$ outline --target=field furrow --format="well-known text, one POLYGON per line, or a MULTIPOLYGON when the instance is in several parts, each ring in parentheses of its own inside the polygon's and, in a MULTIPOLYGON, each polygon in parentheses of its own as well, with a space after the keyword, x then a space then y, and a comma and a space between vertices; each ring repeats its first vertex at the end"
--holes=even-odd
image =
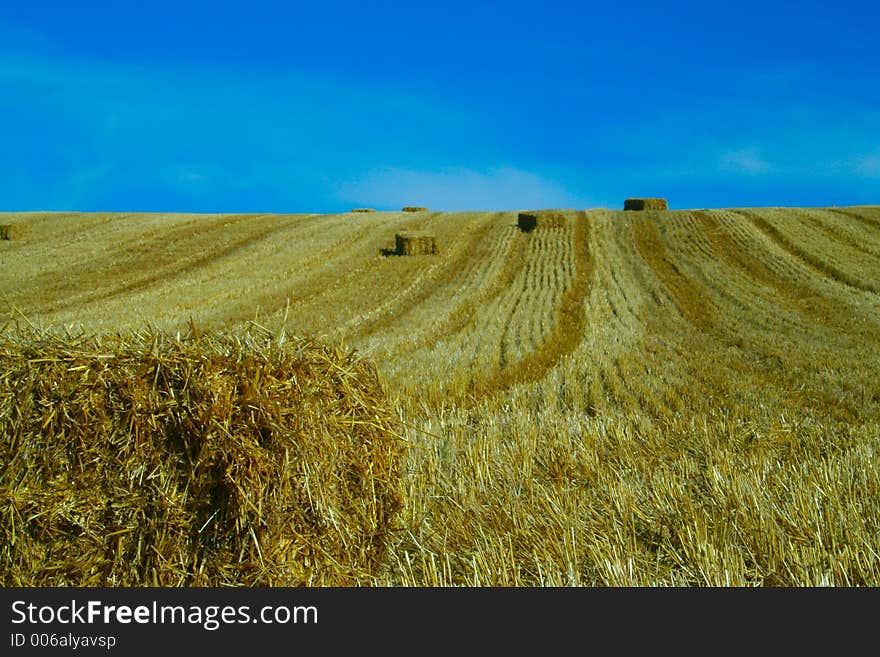
POLYGON ((409 315, 418 315, 418 319, 411 322, 403 322, 394 330, 371 335, 369 340, 362 343, 371 353, 399 355, 435 347, 462 331, 481 308, 506 289, 522 265, 522 241, 517 239, 518 229, 505 222, 493 224, 492 238, 482 244, 478 255, 461 271, 460 280, 452 281, 432 294, 425 303, 411 308, 409 315), (375 346, 379 340, 391 343, 384 348, 375 346))
POLYGON ((854 249, 876 258, 880 258, 880 241, 877 237, 877 231, 867 227, 864 223, 855 221, 850 217, 832 212, 826 209, 812 209, 803 213, 813 225, 822 231, 824 237, 830 240, 838 242, 846 249, 854 249))
MULTIPOLYGON (((480 256, 488 243, 495 258, 504 253, 504 236, 511 232, 503 230, 504 213, 487 214, 458 232, 454 243, 442 249, 440 257, 416 276, 404 290, 398 290, 393 297, 363 315, 353 317, 338 329, 346 339, 363 345, 362 337, 379 333, 385 336, 393 333, 396 326, 425 326, 421 318, 412 316, 428 312, 435 318, 441 313, 447 317, 453 311, 445 304, 472 301, 472 295, 469 290, 473 285, 473 278, 481 279, 488 274, 472 263, 486 266, 493 260, 480 256)), ((407 343, 412 346, 417 340, 411 328, 407 333, 407 343)))
MULTIPOLYGON (((873 267, 865 272, 859 258, 855 264, 857 270, 844 269, 839 263, 839 250, 829 248, 827 241, 822 244, 826 248, 821 252, 809 247, 811 243, 815 247, 817 240, 803 237, 803 228, 794 220, 787 222, 770 220, 767 215, 760 215, 752 211, 738 211, 748 218, 756 228, 766 235, 773 243, 793 257, 801 261, 817 272, 837 282, 859 290, 880 295, 880 286, 876 283, 878 276, 873 267)), ((777 218, 775 214, 770 216, 777 218)))
POLYGON ((656 223, 650 220, 642 220, 635 224, 635 244, 639 254, 657 278, 671 295, 680 315, 700 330, 708 330, 713 325, 712 312, 707 306, 705 298, 691 280, 684 276, 675 261, 668 258, 656 223))
MULTIPOLYGON (((71 308, 82 309, 117 297, 133 295, 158 285, 166 285, 173 280, 194 275, 199 270, 224 259, 233 259, 238 267, 238 258, 244 251, 258 242, 280 232, 290 226, 279 222, 275 225, 262 225, 257 232, 245 231, 245 235, 207 253, 200 249, 188 249, 178 258, 167 257, 168 263, 163 266, 162 259, 153 254, 140 256, 153 258, 154 265, 149 275, 137 275, 132 279, 125 278, 120 280, 121 275, 130 273, 130 263, 120 263, 114 260, 110 265, 100 262, 89 263, 89 269, 105 272, 107 284, 101 289, 84 291, 81 295, 63 294, 51 308, 51 312, 60 314, 71 308)), ((212 237, 198 234, 194 235, 190 229, 176 227, 166 233, 147 234, 144 239, 164 239, 171 243, 181 244, 182 236, 177 233, 187 232, 190 239, 196 238, 202 240, 212 237)), ((223 226, 224 230, 244 220, 254 225, 262 224, 260 216, 238 217, 223 226)), ((183 249, 174 248, 175 255, 183 249)), ((121 248, 129 246, 124 243, 121 248)))
POLYGON ((493 390, 504 390, 515 384, 539 380, 558 362, 572 353, 582 339, 582 329, 587 321, 584 305, 590 291, 593 272, 593 263, 590 248, 590 222, 586 213, 581 212, 569 218, 566 229, 551 240, 567 240, 570 246, 566 250, 575 277, 565 280, 565 287, 561 287, 551 303, 553 318, 546 324, 551 327, 548 333, 542 333, 541 343, 514 364, 498 371, 494 377, 483 381, 479 387, 484 393, 493 390))
POLYGON ((875 230, 880 228, 880 206, 863 206, 861 207, 855 206, 847 209, 841 208, 827 208, 826 210, 860 223, 867 228, 875 230))
POLYGON ((720 213, 719 230, 710 232, 711 237, 720 243, 719 253, 731 266, 742 272, 741 276, 755 285, 763 286, 771 291, 770 298, 783 305, 789 312, 780 314, 782 318, 795 319, 799 315, 814 325, 828 325, 836 332, 847 332, 857 328, 849 319, 858 307, 867 302, 861 290, 840 287, 834 280, 797 258, 792 258, 788 252, 769 241, 745 219, 734 213, 720 213))
POLYGON ((38 237, 21 243, 21 259, 13 252, 8 263, 13 268, 19 281, 26 282, 34 293, 19 301, 27 309, 29 303, 38 304, 42 309, 72 306, 106 294, 112 294, 112 289, 123 287, 140 278, 152 279, 165 268, 173 268, 204 255, 203 244, 211 240, 219 228, 244 222, 244 239, 248 238, 249 230, 259 230, 259 222, 252 221, 254 215, 174 215, 157 214, 148 216, 134 215, 116 215, 96 222, 90 215, 56 216, 44 229, 52 235, 53 240, 45 242, 38 237), (142 273, 144 261, 152 265, 147 272, 142 273))
POLYGON ((110 231, 120 225, 120 221, 133 215, 118 213, 43 212, 32 213, 0 213, 0 223, 8 223, 13 220, 28 224, 32 228, 31 238, 28 242, 28 251, 38 251, 46 245, 56 248, 62 241, 68 244, 93 241, 97 230, 103 236, 105 227, 110 231))
POLYGON ((486 213, 461 213, 446 215, 435 213, 414 218, 406 213, 396 213, 385 225, 371 227, 370 238, 355 248, 348 249, 345 264, 329 261, 315 269, 315 276, 294 276, 289 284, 298 286, 300 293, 294 293, 290 311, 291 328, 299 332, 319 331, 334 337, 357 340, 361 333, 369 333, 371 322, 391 324, 396 315, 430 295, 434 284, 441 285, 461 252, 477 239, 479 232, 492 217, 486 213), (394 244, 395 233, 405 230, 426 230, 436 235, 438 250, 436 255, 414 256, 385 256, 380 253, 394 244))
POLYGON ((760 343, 768 334, 789 335, 799 341, 807 332, 817 336, 820 330, 816 323, 819 314, 810 300, 813 296, 807 288, 796 287, 765 267, 762 259, 739 244, 724 228, 718 216, 698 215, 701 221, 699 229, 710 245, 711 257, 687 259, 684 272, 701 288, 703 295, 712 300, 712 304, 721 320, 716 327, 719 337, 730 343, 742 345, 743 339, 760 343), (785 307, 790 312, 779 313, 780 306, 785 307))

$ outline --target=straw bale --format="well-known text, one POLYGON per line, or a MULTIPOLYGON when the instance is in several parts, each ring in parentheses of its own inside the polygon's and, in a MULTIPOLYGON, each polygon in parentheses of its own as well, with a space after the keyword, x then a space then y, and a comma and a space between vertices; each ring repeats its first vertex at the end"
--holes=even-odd
POLYGON ((352 352, 306 340, 280 340, 253 335, 190 335, 177 338, 158 332, 110 337, 61 337, 35 334, 0 337, 0 515, 3 519, 0 547, 0 582, 4 586, 341 586, 367 584, 380 571, 402 501, 400 476, 404 442, 373 365, 352 352))
POLYGON ((667 210, 669 208, 666 200, 662 198, 629 198, 625 199, 624 210, 633 211, 667 210))
POLYGON ((437 252, 435 236, 429 233, 421 231, 407 231, 395 234, 395 253, 398 255, 431 255, 437 252))
POLYGON ((372 208, 355 208, 350 211, 353 213, 371 213, 376 212, 376 210, 372 208))
POLYGON ((404 212, 416 213, 423 212, 427 212, 430 210, 426 207, 414 206, 407 206, 401 209, 404 212))
POLYGON ((544 210, 543 211, 518 213, 518 226, 524 232, 530 232, 538 228, 563 228, 566 224, 566 215, 561 211, 544 210))
POLYGON ((0 240, 12 240, 19 239, 26 236, 30 233, 30 227, 28 224, 20 223, 15 223, 11 224, 0 224, 0 240))

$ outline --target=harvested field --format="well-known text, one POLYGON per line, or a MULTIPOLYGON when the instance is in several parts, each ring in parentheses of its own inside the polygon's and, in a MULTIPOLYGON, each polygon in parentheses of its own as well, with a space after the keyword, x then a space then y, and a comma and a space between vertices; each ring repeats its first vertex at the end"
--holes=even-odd
MULTIPOLYGON (((31 321, 51 336, 81 329, 100 340, 151 325, 171 336, 194 325, 236 336, 260 326, 354 348, 374 363, 406 447, 399 459, 400 508, 380 561, 365 565, 351 554, 345 569, 328 562, 315 569, 314 582, 348 581, 389 586, 749 586, 880 585, 880 386, 880 206, 829 208, 740 208, 662 212, 620 210, 439 213, 380 212, 361 222, 341 215, 172 215, 6 214, 1 222, 32 224, 33 238, 2 247, 5 277, 0 314, 7 335, 31 321), (392 235, 423 230, 440 246, 431 257, 379 257, 392 235), (536 215, 536 228, 524 233, 518 215, 536 215), (542 227, 540 215, 550 212, 562 218, 542 227)), ((17 490, 9 478, 0 479, 7 503, 58 511, 31 518, 32 528, 43 523, 79 562, 103 554, 105 538, 87 538, 103 517, 86 515, 94 493, 70 477, 52 479, 56 452, 38 428, 63 406, 71 418, 83 417, 89 396, 108 410, 88 420, 117 427, 107 442, 130 445, 141 406, 103 401, 132 384, 105 372, 102 359, 43 364, 38 355, 0 374, 52 369, 65 403, 36 406, 25 397, 30 384, 10 384, 0 423, 30 422, 26 438, 6 448, 32 459, 21 472, 68 490, 70 512, 53 496, 27 498, 40 486, 17 490)), ((209 570, 228 583, 266 581, 278 573, 270 563, 245 572, 224 556, 247 545, 221 543, 209 570)), ((60 581, 67 563, 53 551, 30 581, 60 581)), ((158 556, 150 565, 169 582, 206 581, 190 566, 161 572, 158 556)), ((223 511, 228 535, 242 540, 233 519, 256 522, 246 511, 223 511)), ((227 395, 253 431, 243 385, 227 395)), ((171 503, 155 494, 148 518, 165 518, 171 503)), ((3 554, 5 562, 25 573, 27 552, 3 554)), ((244 489, 252 500, 263 484, 256 474, 244 489)), ((134 505, 141 493, 119 479, 134 505)), ((115 572, 101 556, 97 573, 115 572)), ((49 337, 44 357, 58 358, 49 337)), ((112 457, 88 450, 96 464, 112 457)), ((207 369, 190 378, 210 383, 207 369)), ((158 459, 154 442, 144 453, 158 459)), ((40 549, 39 534, 26 539, 40 549)))

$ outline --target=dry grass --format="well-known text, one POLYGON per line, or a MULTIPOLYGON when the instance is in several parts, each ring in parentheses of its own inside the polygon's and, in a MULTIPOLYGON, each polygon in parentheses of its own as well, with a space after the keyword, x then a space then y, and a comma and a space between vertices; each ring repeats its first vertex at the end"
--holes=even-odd
POLYGON ((525 234, 517 228, 517 213, 378 214, 365 224, 339 217, 38 217, 41 241, 7 253, 5 272, 13 282, 3 291, 6 314, 52 323, 55 333, 74 323, 99 334, 137 327, 146 319, 169 328, 184 327, 189 314, 237 332, 258 314, 260 323, 301 333, 329 333, 373 358, 404 426, 409 448, 403 458, 401 528, 368 583, 384 585, 773 585, 880 585, 880 295, 873 289, 880 277, 880 207, 667 211, 661 223, 635 211, 564 212, 564 227, 525 234), (444 248, 430 259, 376 257, 387 236, 415 228, 433 233, 444 248), (158 243, 149 236, 171 230, 181 239, 158 243), (206 257, 200 245, 220 243, 219 252, 206 257))
POLYGON ((28 332, 0 345, 0 514, 5 519, 0 561, 0 581, 6 586, 92 586, 353 585, 372 581, 385 557, 400 505, 402 440, 373 366, 355 355, 307 340, 284 340, 252 332, 239 336, 191 334, 176 338, 159 332, 93 339, 28 332))
POLYGON ((353 213, 371 213, 376 212, 376 210, 372 208, 355 208, 350 211, 353 213))

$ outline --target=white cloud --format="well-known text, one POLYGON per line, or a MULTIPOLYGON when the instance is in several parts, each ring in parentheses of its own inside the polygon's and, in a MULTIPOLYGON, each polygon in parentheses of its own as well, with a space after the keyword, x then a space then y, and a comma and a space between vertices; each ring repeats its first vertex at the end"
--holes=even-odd
POLYGON ((396 209, 408 205, 424 205, 434 209, 447 211, 488 210, 506 210, 572 207, 581 208, 594 206, 588 200, 567 190, 560 182, 511 167, 501 167, 480 171, 467 168, 451 168, 434 171, 420 171, 397 168, 384 168, 371 171, 361 178, 344 183, 338 187, 338 195, 343 202, 373 206, 379 209, 396 209))
POLYGON ((757 154, 756 150, 750 149, 729 151, 723 154, 720 160, 719 167, 723 171, 753 175, 759 175, 768 172, 771 168, 769 164, 757 154))
POLYGON ((208 186, 219 177, 219 172, 217 167, 206 163, 176 163, 178 164, 167 165, 160 170, 161 178, 164 182, 170 185, 188 188, 195 186, 202 187, 208 186))
POLYGON ((857 161, 855 169, 856 173, 863 177, 880 179, 880 149, 878 151, 861 158, 857 161))

